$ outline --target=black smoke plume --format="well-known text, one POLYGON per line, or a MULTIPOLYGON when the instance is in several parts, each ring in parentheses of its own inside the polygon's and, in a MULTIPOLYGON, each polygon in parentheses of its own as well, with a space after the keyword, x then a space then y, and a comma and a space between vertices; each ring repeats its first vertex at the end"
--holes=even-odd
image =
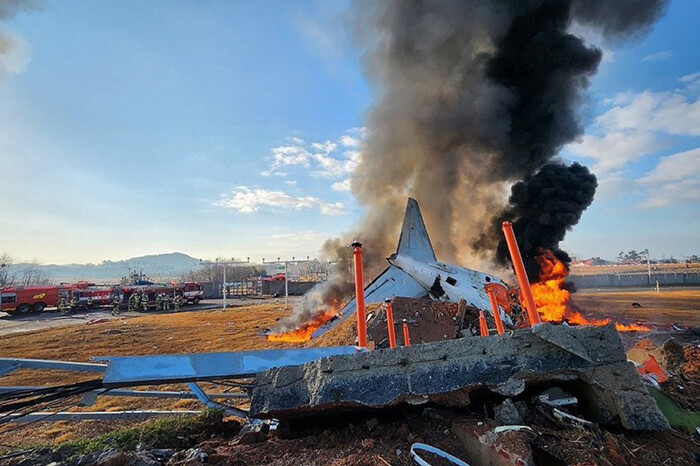
MULTIPOLYGON (((507 215, 519 226, 529 225, 529 214, 543 220, 548 214, 537 210, 541 205, 521 201, 519 193, 537 193, 542 196, 565 189, 583 193, 576 213, 554 216, 560 224, 551 227, 551 237, 528 237, 528 245, 555 248, 592 199, 596 179, 581 175, 584 167, 556 165, 553 160, 562 147, 583 134, 577 112, 586 90, 601 61, 602 51, 570 31, 593 30, 610 44, 644 34, 663 11, 665 0, 357 0, 352 7, 353 28, 364 53, 365 68, 377 99, 366 120, 367 134, 359 164, 351 179, 351 190, 367 213, 351 232, 325 245, 324 252, 334 258, 356 238, 365 244, 366 275, 370 280, 387 265, 384 260, 395 248, 407 195, 418 199, 438 258, 476 268, 492 269, 497 262, 501 232, 495 221, 507 215), (537 191, 540 180, 570 183, 537 191), (517 184, 511 200, 517 204, 507 205, 506 196, 509 187, 517 184)), ((350 281, 347 275, 336 278, 342 282, 350 281)))
MULTIPOLYGON (((596 177, 589 172, 588 168, 577 163, 567 166, 556 163, 545 164, 535 175, 530 175, 512 186, 508 206, 502 214, 494 220, 493 231, 500 230, 502 222, 506 220, 511 221, 525 264, 528 275, 533 282, 540 278, 539 257, 543 249, 550 250, 557 259, 568 265, 571 259, 567 253, 558 247, 569 229, 579 221, 584 210, 592 203, 597 185, 596 177)), ((510 259, 505 241, 499 241, 496 251, 497 262, 505 265, 510 259)))

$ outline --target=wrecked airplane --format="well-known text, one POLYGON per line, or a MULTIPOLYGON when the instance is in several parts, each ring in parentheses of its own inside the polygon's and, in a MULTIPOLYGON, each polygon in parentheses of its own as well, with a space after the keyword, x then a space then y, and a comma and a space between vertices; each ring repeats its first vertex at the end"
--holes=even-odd
MULTIPOLYGON (((364 288, 366 304, 380 303, 395 296, 414 298, 428 297, 445 301, 458 302, 463 298, 467 304, 489 313, 491 312, 490 302, 485 287, 490 284, 500 285, 507 288, 506 284, 497 277, 470 269, 439 262, 436 257, 416 199, 409 198, 396 252, 386 259, 391 265, 364 288)), ((321 336, 355 314, 356 304, 353 298, 340 312, 339 317, 331 320, 313 333, 312 338, 321 336)))

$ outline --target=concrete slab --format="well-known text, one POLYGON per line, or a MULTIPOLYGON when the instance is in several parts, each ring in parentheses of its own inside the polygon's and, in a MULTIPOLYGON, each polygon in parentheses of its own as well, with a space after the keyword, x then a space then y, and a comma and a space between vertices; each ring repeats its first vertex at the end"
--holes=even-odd
POLYGON ((469 404, 469 392, 487 390, 509 396, 518 396, 528 385, 565 383, 578 385, 594 420, 603 423, 620 423, 628 429, 652 430, 668 428, 668 424, 642 383, 632 364, 628 362, 619 336, 612 325, 600 327, 572 327, 543 324, 537 332, 525 329, 508 334, 437 342, 376 351, 357 355, 328 357, 302 365, 269 370, 257 374, 251 400, 251 415, 260 418, 290 419, 353 408, 379 408, 402 403, 424 403, 430 401, 449 406, 464 406, 469 404))

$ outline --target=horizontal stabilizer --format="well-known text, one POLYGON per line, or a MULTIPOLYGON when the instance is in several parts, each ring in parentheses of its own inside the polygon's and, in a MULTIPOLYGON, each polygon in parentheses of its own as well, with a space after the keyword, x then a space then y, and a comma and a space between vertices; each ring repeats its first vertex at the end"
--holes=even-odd
MULTIPOLYGON (((398 268, 390 265, 386 270, 371 282, 364 290, 366 304, 377 303, 381 303, 396 296, 415 298, 420 298, 427 295, 426 289, 410 276, 398 268)), ((354 315, 356 311, 356 304, 355 299, 350 300, 341 311, 342 317, 333 320, 318 329, 312 334, 312 338, 317 338, 335 327, 348 318, 354 315)))

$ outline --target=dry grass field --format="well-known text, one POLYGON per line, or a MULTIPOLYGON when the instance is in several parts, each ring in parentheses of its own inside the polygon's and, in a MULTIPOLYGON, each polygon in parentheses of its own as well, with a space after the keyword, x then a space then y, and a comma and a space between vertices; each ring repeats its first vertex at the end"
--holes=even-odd
MULTIPOLYGON (((630 264, 628 265, 616 265, 594 266, 572 266, 570 270, 571 275, 588 275, 614 273, 635 273, 640 272, 644 273, 648 271, 646 264, 630 264)), ((700 271, 700 263, 680 263, 676 264, 650 264, 652 272, 665 272, 669 273, 691 271, 696 272, 700 271)))
MULTIPOLYGON (((288 314, 282 304, 256 304, 248 306, 228 309, 153 315, 120 319, 89 325, 78 325, 3 336, 2 357, 54 359, 88 362, 94 356, 134 355, 249 350, 301 346, 284 343, 272 343, 258 333, 273 325, 277 319, 288 314)), ((28 442, 57 443, 83 436, 99 434, 139 422, 47 422, 28 425, 17 424, 1 426, 3 437, 0 446, 22 445, 28 442)), ((71 410, 102 411, 115 411, 125 409, 161 409, 200 410, 202 405, 192 400, 181 400, 100 396, 95 405, 87 408, 71 408, 71 410)), ((0 379, 0 385, 54 385, 89 380, 95 376, 59 371, 43 371, 21 370, 0 379)), ((187 390, 185 386, 173 385, 147 388, 165 390, 187 390)), ((206 391, 221 391, 223 387, 213 387, 208 384, 201 384, 206 391)))
MULTIPOLYGON (((94 356, 134 355, 247 350, 303 346, 298 344, 268 342, 260 333, 287 314, 282 305, 260 303, 226 310, 214 310, 152 315, 120 319, 88 325, 77 325, 3 336, 2 357, 14 357, 67 360, 88 362, 94 356)), ((700 327, 700 290, 684 289, 667 289, 658 294, 646 291, 579 292, 574 295, 574 301, 586 314, 617 319, 643 318, 653 322, 668 323, 677 322, 700 327), (632 307, 633 302, 639 303, 641 307, 632 307)), ((106 432, 135 422, 46 422, 27 425, 16 424, 2 427, 3 438, 0 445, 21 445, 30 442, 56 443, 75 438, 106 432)), ((191 400, 163 400, 101 396, 94 407, 73 409, 96 410, 147 409, 201 409, 201 405, 191 400)), ((91 379, 89 375, 81 376, 65 372, 46 372, 22 370, 0 379, 1 385, 53 385, 91 379)), ((339 330, 311 343, 315 346, 345 344, 353 329, 344 324, 339 330)), ((157 389, 184 390, 184 386, 170 386, 157 389)), ((216 391, 222 388, 203 384, 205 389, 216 391)))

